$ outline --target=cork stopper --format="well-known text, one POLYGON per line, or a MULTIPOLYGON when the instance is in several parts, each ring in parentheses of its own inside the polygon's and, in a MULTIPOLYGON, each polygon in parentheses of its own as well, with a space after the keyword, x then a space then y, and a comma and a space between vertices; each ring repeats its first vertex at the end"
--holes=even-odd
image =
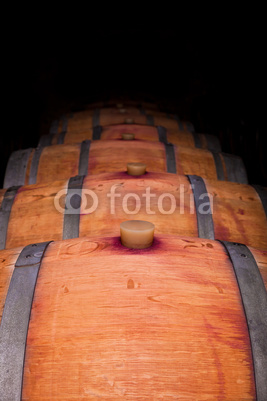
POLYGON ((124 107, 123 103, 118 103, 116 104, 117 108, 119 108, 120 109, 124 107))
POLYGON ((131 118, 126 118, 125 121, 126 124, 133 124, 134 122, 135 121, 131 118))
POLYGON ((119 111, 121 114, 125 114, 126 113, 126 109, 124 108, 120 108, 119 111))
POLYGON ((142 175, 146 173, 146 164, 136 162, 132 162, 127 164, 127 172, 129 175, 136 176, 142 175))
POLYGON ((122 139, 125 140, 134 140, 135 138, 135 134, 131 133, 122 133, 122 139))
POLYGON ((123 246, 134 249, 144 249, 149 247, 153 244, 154 232, 155 227, 154 224, 146 221, 138 220, 129 220, 121 223, 120 228, 121 242, 123 246))

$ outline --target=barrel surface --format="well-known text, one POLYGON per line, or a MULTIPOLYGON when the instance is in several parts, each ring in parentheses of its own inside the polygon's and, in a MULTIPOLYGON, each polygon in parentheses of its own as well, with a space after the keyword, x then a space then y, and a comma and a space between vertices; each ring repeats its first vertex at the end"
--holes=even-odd
POLYGON ((123 115, 126 118, 133 118, 137 117, 141 115, 148 116, 148 121, 150 119, 154 120, 154 118, 163 118, 169 120, 175 120, 179 122, 179 127, 181 130, 189 128, 192 124, 181 120, 177 115, 157 110, 152 108, 146 107, 144 108, 132 106, 127 106, 123 107, 111 107, 97 108, 89 110, 83 110, 69 114, 68 113, 67 118, 70 118, 74 120, 79 119, 81 120, 88 117, 92 117, 97 114, 101 120, 102 116, 104 119, 113 116, 123 115))
MULTIPOLYGON (((48 146, 41 149, 32 150, 27 164, 25 176, 22 181, 18 181, 19 175, 17 171, 19 168, 19 163, 16 164, 16 168, 10 169, 10 163, 8 163, 6 174, 8 178, 9 186, 26 184, 31 183, 42 183, 59 179, 65 179, 77 175, 96 174, 107 172, 125 171, 127 163, 136 162, 146 163, 147 167, 147 171, 156 172, 168 172, 187 175, 188 174, 198 175, 204 178, 226 180, 247 183, 247 178, 245 169, 242 160, 237 156, 225 157, 229 155, 221 153, 216 153, 203 149, 180 147, 176 147, 171 144, 157 142, 112 140, 114 141, 85 141, 80 144, 68 145, 60 145, 48 146), (87 148, 87 155, 85 154, 86 163, 88 167, 81 171, 79 168, 82 151, 87 148), (38 163, 32 163, 37 159, 33 156, 38 152, 38 163), (36 177, 35 182, 28 178, 32 176, 36 177)), ((12 153, 10 159, 15 158, 12 153)), ((13 153, 18 153, 19 158, 20 151, 13 153)))
POLYGON ((83 111, 70 114, 58 120, 57 132, 60 132, 64 131, 73 133, 92 128, 97 125, 125 124, 126 123, 135 124, 161 125, 168 129, 180 130, 184 130, 188 131, 189 126, 188 123, 172 117, 167 117, 164 113, 142 114, 139 110, 110 108, 112 109, 96 109, 92 111, 83 111))
MULTIPOLYGON (((94 400, 100 398, 107 400, 137 400, 166 399, 209 400, 220 399, 240 401, 256 399, 253 362, 248 328, 240 294, 232 264, 222 243, 188 237, 156 236, 153 246, 145 250, 130 250, 122 246, 118 237, 106 238, 87 238, 51 243, 46 250, 42 260, 31 311, 27 340, 23 379, 22 399, 45 400, 81 399, 94 400)), ((21 249, 1 251, 1 301, 3 306, 14 265, 21 249)), ((266 253, 261 252, 261 257, 257 256, 260 271, 266 271, 266 253)), ((258 253, 251 248, 253 255, 258 253)))
MULTIPOLYGON (((68 144, 78 143, 88 139, 91 140, 96 139, 107 140, 122 139, 123 134, 128 133, 134 134, 136 140, 170 142, 177 146, 202 148, 212 150, 219 152, 221 149, 219 141, 215 136, 204 134, 198 134, 186 131, 168 130, 163 127, 159 127, 137 124, 116 124, 118 125, 102 126, 98 126, 92 129, 88 129, 77 132, 66 132, 63 136, 58 132, 51 136, 48 143, 53 145, 61 143, 68 144)), ((42 137, 39 143, 41 145, 46 138, 42 137)))
MULTIPOLYGON (((52 183, 23 186, 15 193, 9 216, 5 226, 6 234, 6 242, 3 247, 12 248, 28 244, 32 242, 39 242, 51 240, 60 240, 67 237, 68 230, 67 225, 71 225, 76 236, 99 235, 118 235, 118 227, 122 221, 131 219, 148 220, 155 224, 157 234, 185 235, 194 237, 201 236, 198 220, 199 214, 205 219, 211 218, 213 223, 213 236, 203 236, 207 238, 214 238, 226 241, 240 242, 261 249, 267 249, 267 220, 261 200, 254 188, 248 185, 204 179, 205 188, 198 196, 200 203, 196 207, 195 198, 197 191, 197 183, 190 185, 189 177, 164 173, 147 173, 139 177, 130 176, 125 172, 114 173, 85 176, 78 186, 70 188, 70 180, 56 181, 52 183), (76 206, 71 204, 75 199, 77 193, 80 204, 76 206), (82 202, 79 194, 82 193, 82 202)), ((2 203, 0 203, 0 218, 4 232, 4 221, 1 217, 2 213, 2 203)), ((6 190, 0 190, 0 200, 4 198, 6 190)))

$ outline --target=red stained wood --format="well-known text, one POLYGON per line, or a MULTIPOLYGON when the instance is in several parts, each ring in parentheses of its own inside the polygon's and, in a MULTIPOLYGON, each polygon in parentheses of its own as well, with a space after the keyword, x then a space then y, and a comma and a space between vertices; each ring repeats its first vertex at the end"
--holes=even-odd
MULTIPOLYGON (((104 125, 123 124, 127 123, 134 124, 147 124, 147 115, 142 114, 141 114, 139 109, 132 107, 122 108, 113 107, 109 108, 104 108, 99 111, 99 125, 104 125)), ((67 115, 68 120, 67 133, 76 133, 80 131, 93 128, 93 117, 96 110, 85 110, 67 115)), ((160 125, 172 130, 180 131, 180 127, 176 119, 161 112, 152 110, 147 110, 148 115, 153 115, 154 125, 156 126, 160 125)), ((188 131, 186 122, 179 122, 183 126, 183 130, 188 131)), ((62 127, 60 123, 58 132, 60 132, 62 127)))
MULTIPOLYGON (((218 242, 188 237, 156 236, 153 246, 145 250, 131 250, 123 247, 117 237, 74 239, 50 244, 43 259, 33 302, 26 349, 22 399, 43 400, 95 400, 99 398, 107 400, 174 400, 178 399, 199 400, 255 400, 253 365, 246 320, 233 268, 222 245, 218 242)), ((266 253, 261 255, 261 268, 266 271, 266 253)), ((0 261, 3 253, 9 251, 0 251, 0 261)))
MULTIPOLYGON (((197 218, 192 190, 187 177, 164 173, 148 173, 140 177, 133 177, 124 172, 92 175, 85 177, 83 185, 84 201, 81 211, 79 231, 79 236, 96 235, 119 235, 119 225, 122 221, 131 219, 148 220, 155 224, 157 234, 185 235, 194 237, 198 236, 197 218), (93 196, 97 199, 98 203, 94 200, 93 196)), ((13 203, 8 226, 6 247, 11 248, 34 242, 62 239, 65 203, 65 195, 68 185, 68 180, 22 187, 18 192, 13 203), (55 197, 61 193, 59 200, 60 211, 56 208, 55 197)), ((205 180, 213 211, 215 238, 227 241, 239 242, 261 249, 267 249, 267 221, 261 201, 254 189, 248 185, 210 180, 205 180)), ((4 195, 5 190, 0 190, 0 197, 4 195)))
MULTIPOLYGON (((135 140, 159 142, 157 127, 153 126, 136 124, 118 124, 114 125, 103 126, 101 134, 101 140, 121 140, 124 133, 133 133, 135 136, 135 140)), ((195 147, 194 139, 192 133, 187 131, 167 130, 167 140, 175 145, 179 146, 190 147, 195 147)), ((67 132, 64 138, 64 143, 67 144, 79 143, 87 139, 91 140, 93 137, 93 129, 86 129, 76 133, 67 132)), ((202 147, 207 149, 207 143, 203 140, 202 147)), ((54 138, 53 144, 56 144, 56 138, 54 138)), ((201 138, 205 136, 200 134, 201 138)))
MULTIPOLYGON (((130 142, 126 141, 106 140, 108 141, 93 141, 90 147, 88 169, 88 174, 96 174, 110 172, 126 171, 127 163, 134 162, 146 163, 148 172, 156 172, 161 173, 167 171, 166 158, 166 153, 164 144, 159 142, 135 141, 130 142)), ((80 154, 81 144, 73 144, 71 145, 56 145, 43 148, 38 165, 37 183, 42 183, 57 180, 67 179, 71 176, 78 175, 79 160, 80 154)), ((176 164, 177 174, 195 174, 210 179, 217 179, 217 175, 216 168, 212 153, 208 150, 202 149, 182 147, 175 147, 176 164)), ((31 160, 29 160, 27 169, 30 170, 31 160)), ((25 184, 29 183, 26 180, 25 184)))

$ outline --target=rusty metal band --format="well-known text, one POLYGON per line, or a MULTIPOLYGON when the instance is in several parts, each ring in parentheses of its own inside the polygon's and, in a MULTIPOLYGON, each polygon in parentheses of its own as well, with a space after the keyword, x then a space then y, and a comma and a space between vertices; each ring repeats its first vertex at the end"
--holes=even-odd
POLYGON ((216 136, 208 134, 204 134, 204 135, 206 139, 207 145, 207 149, 210 150, 217 152, 221 152, 221 147, 219 139, 216 136))
POLYGON ((24 150, 19 150, 12 153, 8 161, 6 170, 5 175, 3 187, 8 188, 12 186, 17 186, 24 185, 26 172, 27 167, 29 158, 33 149, 29 148, 24 150))
POLYGON ((232 262, 239 288, 246 317, 249 333, 253 359, 256 390, 257 401, 266 401, 267 389, 267 301, 267 294, 263 280, 256 262, 252 254, 246 245, 224 241, 220 241, 226 249, 232 262))
POLYGON ((99 110, 98 108, 94 110, 92 121, 92 125, 93 127, 101 125, 100 124, 100 108, 99 110))
POLYGON ((202 148, 202 146, 199 134, 198 133, 192 132, 193 137, 196 149, 197 148, 202 148))
POLYGON ((80 208, 81 207, 82 191, 84 176, 76 176, 69 179, 68 188, 65 200, 65 210, 64 215, 63 230, 62 239, 69 239, 79 237, 80 208))
POLYGON ((99 126, 94 126, 93 129, 92 139, 95 140, 100 140, 101 138, 102 130, 103 130, 102 126, 98 125, 99 126))
POLYGON ((150 115, 146 115, 147 123, 147 125, 154 126, 154 116, 150 115))
POLYGON ((157 126, 158 136, 160 142, 164 143, 168 143, 167 136, 167 129, 165 127, 161 126, 157 126))
POLYGON ((214 227, 212 213, 212 209, 209 196, 207 190, 204 180, 200 177, 195 175, 187 175, 191 185, 194 197, 195 208, 197 217, 198 231, 198 237, 203 238, 214 240, 215 237, 214 232, 214 227))
POLYGON ((241 158, 237 156, 229 154, 224 153, 220 153, 223 157, 225 164, 227 173, 228 181, 241 183, 244 184, 248 184, 248 180, 245 167, 241 158))
POLYGON ((8 227, 10 214, 12 207, 14 199, 20 186, 14 186, 7 189, 4 195, 0 209, 0 249, 5 249, 6 244, 6 240, 8 227))
POLYGON ((49 135, 45 135, 41 136, 40 141, 39 139, 38 147, 44 147, 52 145, 53 137, 54 139, 55 134, 47 134, 49 135))
POLYGON ((176 161, 174 145, 170 143, 164 143, 166 156, 166 160, 167 172, 170 173, 176 174, 177 172, 176 165, 176 161))
POLYGON ((89 155, 90 148, 91 142, 90 140, 86 140, 81 143, 81 147, 79 160, 78 175, 82 176, 83 175, 87 175, 88 171, 89 155))
POLYGON ((222 161, 219 153, 211 150, 209 151, 212 153, 216 169, 217 177, 218 180, 220 180, 224 181, 225 179, 224 171, 222 161))
POLYGON ((42 258, 48 245, 51 242, 43 242, 45 243, 34 244, 26 246, 20 254, 17 260, 10 283, 5 303, 0 329, 0 386, 2 394, 1 401, 21 401, 23 379, 24 361, 28 330, 35 288, 42 258))
POLYGON ((29 177, 29 185, 35 184, 37 179, 38 168, 39 164, 40 157, 43 149, 42 147, 38 147, 37 149, 36 147, 31 163, 31 165, 29 177))
POLYGON ((252 185, 252 186, 257 192, 261 200, 266 216, 267 218, 267 188, 263 187, 259 185, 252 185))

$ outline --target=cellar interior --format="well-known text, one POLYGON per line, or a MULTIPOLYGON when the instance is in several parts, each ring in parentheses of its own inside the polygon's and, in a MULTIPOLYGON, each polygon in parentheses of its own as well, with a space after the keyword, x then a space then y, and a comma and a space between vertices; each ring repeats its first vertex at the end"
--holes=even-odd
POLYGON ((239 14, 219 26, 215 18, 209 26, 200 17, 198 27, 188 15, 183 15, 185 24, 181 25, 182 13, 173 15, 174 19, 132 18, 126 13, 116 21, 110 16, 108 22, 90 8, 90 13, 84 11, 85 23, 74 13, 70 19, 52 14, 45 20, 45 8, 32 18, 20 19, 18 9, 14 18, 20 20, 13 35, 5 44, 2 75, 4 107, 0 140, 0 271, 0 338, 0 400, 18 399, 159 400, 266 400, 267 276, 266 135, 264 101, 265 64, 263 25, 259 20, 253 26, 239 14))
POLYGON ((2 78, 5 89, 4 120, 5 124, 1 134, 1 182, 3 178, 7 161, 11 152, 18 149, 37 146, 40 136, 48 133, 52 121, 69 112, 81 110, 91 102, 103 101, 111 99, 132 99, 148 101, 160 104, 162 110, 176 114, 182 119, 186 119, 194 125, 196 132, 214 135, 220 139, 223 152, 235 154, 241 156, 245 164, 250 184, 266 185, 267 179, 265 149, 264 85, 265 77, 262 47, 263 38, 260 26, 254 27, 253 32, 231 26, 224 30, 213 26, 207 34, 199 29, 184 31, 166 26, 147 24, 143 21, 137 24, 119 24, 112 21, 80 30, 66 29, 47 30, 35 23, 33 27, 22 27, 14 42, 7 47, 2 78))

